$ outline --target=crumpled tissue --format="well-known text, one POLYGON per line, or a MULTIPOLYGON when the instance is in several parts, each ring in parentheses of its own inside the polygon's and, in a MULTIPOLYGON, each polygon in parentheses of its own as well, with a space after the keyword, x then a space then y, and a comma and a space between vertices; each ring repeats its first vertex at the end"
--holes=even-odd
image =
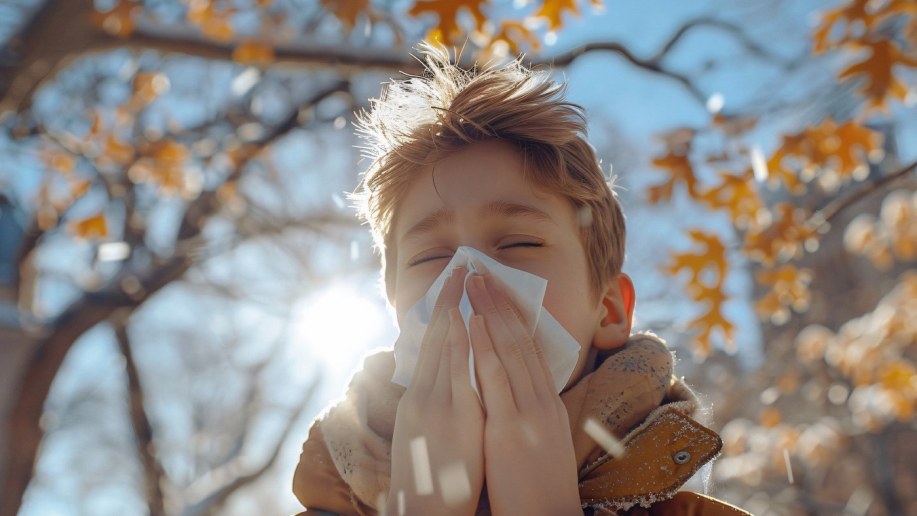
MULTIPOLYGON (((395 369, 392 382, 406 387, 410 385, 418 358, 424 334, 431 319, 436 300, 446 281, 457 266, 465 266, 468 270, 465 280, 466 287, 461 298, 459 309, 467 329, 474 312, 467 294, 467 282, 470 276, 476 272, 488 274, 502 288, 517 306, 535 339, 542 347, 544 357, 552 375, 556 392, 560 392, 566 384, 577 362, 580 350, 579 344, 542 305, 548 281, 533 274, 503 265, 482 252, 470 247, 462 246, 457 249, 453 257, 421 300, 409 310, 400 325, 400 334, 394 345, 395 369)), ((474 356, 472 350, 469 354, 469 368, 473 390, 480 396, 474 371, 474 356)))

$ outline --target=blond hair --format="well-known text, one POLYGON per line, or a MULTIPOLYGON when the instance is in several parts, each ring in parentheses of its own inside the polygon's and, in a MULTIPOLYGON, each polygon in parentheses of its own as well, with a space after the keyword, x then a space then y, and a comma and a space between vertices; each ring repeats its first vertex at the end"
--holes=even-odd
POLYGON ((569 201, 576 210, 594 292, 598 293, 612 276, 620 272, 624 256, 625 234, 624 215, 591 146, 586 140, 586 121, 582 107, 564 100, 564 86, 551 81, 546 72, 528 69, 518 59, 506 65, 465 70, 453 63, 446 49, 425 45, 421 49, 425 75, 389 83, 380 98, 371 102, 371 109, 360 114, 358 131, 365 141, 364 154, 371 161, 354 196, 360 217, 369 223, 375 243, 381 255, 386 294, 392 301, 397 248, 391 242, 396 207, 420 171, 451 153, 477 142, 498 139, 515 145, 524 157, 526 180, 569 201))

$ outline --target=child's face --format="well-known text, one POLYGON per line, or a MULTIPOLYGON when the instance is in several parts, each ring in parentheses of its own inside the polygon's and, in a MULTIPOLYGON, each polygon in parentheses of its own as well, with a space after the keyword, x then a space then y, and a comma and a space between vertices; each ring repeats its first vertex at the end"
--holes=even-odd
POLYGON ((399 321, 426 292, 449 261, 458 246, 471 246, 505 265, 532 273, 548 280, 544 306, 581 345, 580 357, 572 378, 576 379, 582 370, 598 325, 605 313, 601 300, 591 284, 587 258, 579 236, 580 232, 574 207, 564 198, 533 186, 524 179, 522 157, 512 145, 495 140, 471 145, 426 168, 410 187, 398 207, 391 241, 396 247, 396 262, 387 266, 396 268, 393 302, 399 321))

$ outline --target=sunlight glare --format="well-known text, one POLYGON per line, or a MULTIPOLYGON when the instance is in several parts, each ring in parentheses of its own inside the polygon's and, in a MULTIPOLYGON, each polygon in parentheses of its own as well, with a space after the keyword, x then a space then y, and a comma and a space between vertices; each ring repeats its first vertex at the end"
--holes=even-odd
POLYGON ((295 345, 308 354, 310 360, 319 360, 324 366, 336 369, 350 369, 359 365, 355 362, 369 349, 391 344, 383 341, 388 323, 384 308, 381 304, 369 298, 370 292, 361 292, 355 285, 336 284, 303 299, 294 306, 291 336, 295 345))

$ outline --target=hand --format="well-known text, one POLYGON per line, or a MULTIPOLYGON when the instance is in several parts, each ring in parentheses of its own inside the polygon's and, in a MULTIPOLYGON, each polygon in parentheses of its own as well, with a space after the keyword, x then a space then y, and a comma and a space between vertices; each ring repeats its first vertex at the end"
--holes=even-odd
POLYGON ((478 383, 481 388, 486 412, 484 432, 485 473, 490 504, 493 514, 582 514, 579 496, 575 457, 566 409, 554 388, 554 383, 540 347, 526 329, 519 311, 507 295, 498 289, 489 278, 476 275, 469 281, 468 292, 475 314, 470 323, 471 340, 474 353, 478 383))
POLYGON ((462 294, 466 269, 460 267, 455 270, 442 289, 425 335, 412 381, 398 404, 392 444, 392 474, 386 513, 394 516, 402 514, 474 514, 483 486, 483 436, 484 418, 481 403, 472 389, 468 364, 469 344, 467 331, 457 307, 462 294))

